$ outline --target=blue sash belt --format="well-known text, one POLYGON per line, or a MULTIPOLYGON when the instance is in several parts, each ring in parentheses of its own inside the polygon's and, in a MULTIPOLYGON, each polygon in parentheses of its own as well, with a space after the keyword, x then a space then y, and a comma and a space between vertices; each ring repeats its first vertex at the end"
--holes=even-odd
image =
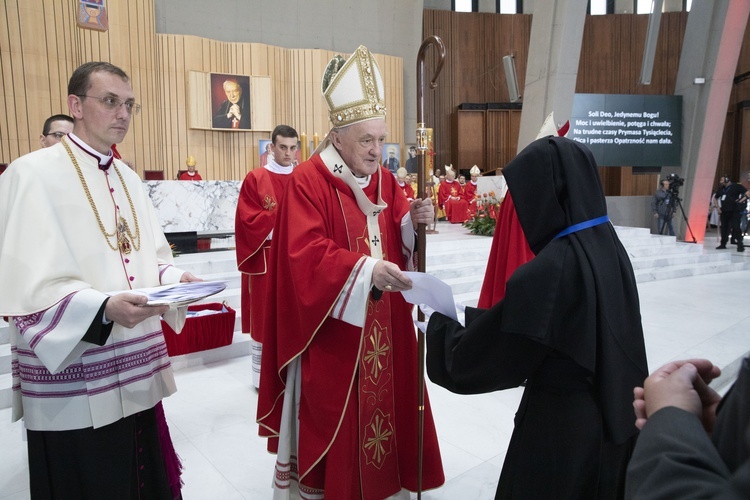
POLYGON ((608 214, 600 217, 579 223, 570 226, 562 231, 553 238, 557 239, 575 232, 609 222, 608 214))

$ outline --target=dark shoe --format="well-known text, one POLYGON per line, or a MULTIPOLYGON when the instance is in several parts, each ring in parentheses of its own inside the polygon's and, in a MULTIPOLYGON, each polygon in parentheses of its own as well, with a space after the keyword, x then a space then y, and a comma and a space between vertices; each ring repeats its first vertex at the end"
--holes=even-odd
POLYGON ((744 252, 744 246, 738 245, 737 250, 739 252, 744 252))
POLYGON ((717 249, 724 249, 728 248, 724 245, 720 245, 715 248, 717 249))

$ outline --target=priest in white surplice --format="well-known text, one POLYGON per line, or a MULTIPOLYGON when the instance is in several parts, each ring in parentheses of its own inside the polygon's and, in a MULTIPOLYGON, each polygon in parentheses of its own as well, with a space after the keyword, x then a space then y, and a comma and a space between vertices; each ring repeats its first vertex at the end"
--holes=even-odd
POLYGON ((168 307, 144 306, 145 297, 129 293, 111 295, 105 293, 198 279, 171 266, 172 255, 140 178, 122 162, 112 158, 111 146, 122 141, 129 128, 131 117, 139 112, 127 74, 109 63, 96 62, 84 64, 73 73, 68 88, 68 105, 75 122, 74 129, 58 144, 26 155, 13 162, 0 179, 0 315, 9 317, 11 339, 14 419, 23 418, 28 431, 31 498, 172 498, 179 494, 179 471, 169 467, 175 463, 160 401, 176 390, 159 319, 168 307))

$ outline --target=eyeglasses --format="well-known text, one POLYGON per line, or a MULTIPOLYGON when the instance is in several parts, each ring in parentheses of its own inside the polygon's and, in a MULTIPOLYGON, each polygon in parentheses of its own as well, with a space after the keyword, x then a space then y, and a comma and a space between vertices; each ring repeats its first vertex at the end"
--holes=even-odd
POLYGON ((46 137, 50 136, 54 136, 58 141, 62 139, 63 137, 67 135, 66 133, 62 132, 53 132, 46 134, 42 134, 46 137))
POLYGON ((136 115, 140 112, 141 105, 136 103, 132 101, 123 101, 120 99, 111 96, 105 97, 100 97, 85 95, 76 95, 79 97, 88 97, 96 99, 103 103, 106 109, 113 111, 117 110, 123 104, 129 114, 136 115))

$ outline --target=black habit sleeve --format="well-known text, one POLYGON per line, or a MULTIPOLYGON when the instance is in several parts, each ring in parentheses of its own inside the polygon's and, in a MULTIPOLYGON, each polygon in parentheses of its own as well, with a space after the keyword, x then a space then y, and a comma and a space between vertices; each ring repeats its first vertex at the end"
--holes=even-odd
POLYGON ((427 345, 427 358, 426 365, 429 378, 435 383, 455 393, 462 394, 476 394, 517 387, 533 373, 548 352, 549 348, 524 336, 509 334, 500 331, 499 327, 503 309, 503 301, 488 310, 466 308, 466 327, 442 314, 436 312, 431 316, 426 333, 427 345))

